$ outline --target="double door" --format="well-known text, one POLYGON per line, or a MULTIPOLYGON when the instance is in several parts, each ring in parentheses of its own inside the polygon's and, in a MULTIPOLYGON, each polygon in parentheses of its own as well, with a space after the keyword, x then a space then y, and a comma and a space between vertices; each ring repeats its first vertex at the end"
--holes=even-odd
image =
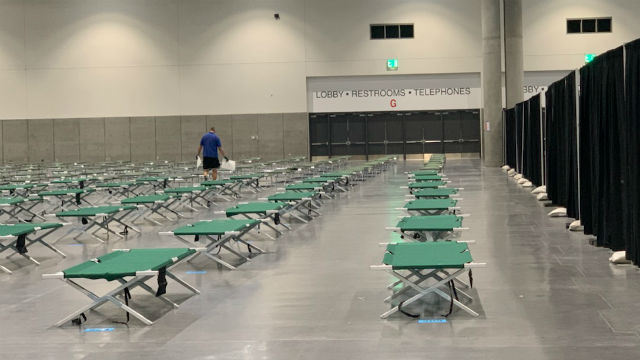
POLYGON ((480 153, 480 125, 479 113, 476 109, 455 111, 406 112, 356 113, 324 114, 309 114, 311 156, 368 155, 397 154, 456 153, 480 153))

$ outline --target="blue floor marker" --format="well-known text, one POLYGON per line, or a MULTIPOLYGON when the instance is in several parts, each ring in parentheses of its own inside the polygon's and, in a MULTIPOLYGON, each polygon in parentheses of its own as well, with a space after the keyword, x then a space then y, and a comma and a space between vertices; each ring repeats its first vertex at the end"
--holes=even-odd
POLYGON ((199 271, 186 271, 186 274, 205 274, 208 272, 206 271, 203 270, 199 271))
POLYGON ((447 319, 419 319, 418 322, 419 324, 423 324, 440 323, 447 323, 447 319))
POLYGON ((83 329, 83 332, 110 332, 114 331, 114 328, 87 328, 83 329))

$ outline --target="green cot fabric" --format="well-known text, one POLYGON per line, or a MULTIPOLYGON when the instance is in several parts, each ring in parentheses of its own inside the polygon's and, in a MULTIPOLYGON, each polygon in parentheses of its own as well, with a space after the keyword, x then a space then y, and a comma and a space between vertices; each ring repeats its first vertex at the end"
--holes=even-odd
POLYGON ((142 271, 151 270, 156 271, 164 267, 171 265, 180 260, 194 253, 196 250, 185 248, 157 248, 155 249, 131 249, 127 251, 114 251, 105 255, 98 257, 96 261, 88 261, 78 265, 74 266, 63 271, 65 278, 105 279, 110 281, 122 278, 128 276, 135 276, 137 271, 142 271))
POLYGON ((43 229, 41 230, 62 227, 63 225, 59 223, 19 223, 17 224, 8 224, 0 225, 0 236, 17 236, 31 233, 37 231, 36 228, 43 229))
POLYGON ((136 183, 155 182, 159 182, 164 181, 169 179, 166 177, 142 177, 136 179, 136 183))
POLYGON ((139 204, 159 202, 163 202, 169 200, 171 196, 164 194, 158 194, 154 195, 147 195, 137 196, 121 200, 121 204, 139 204))
POLYGON ((65 184, 76 183, 84 181, 88 181, 87 180, 86 178, 79 178, 75 179, 75 178, 73 179, 62 179, 52 180, 51 183, 56 184, 65 184))
POLYGON ((326 183, 334 180, 330 178, 320 177, 314 177, 312 178, 308 178, 303 180, 304 183, 326 183))
POLYGON ((77 188, 73 188, 71 189, 65 189, 53 190, 40 192, 39 191, 38 196, 52 196, 71 195, 80 194, 89 192, 93 192, 96 190, 94 189, 89 188, 81 189, 77 188))
POLYGON ((318 177, 320 178, 324 178, 331 179, 335 180, 343 177, 345 175, 339 174, 323 174, 318 177))
POLYGON ((1 185, 0 187, 0 191, 8 191, 20 189, 30 189, 36 186, 36 184, 8 184, 6 185, 1 185))
POLYGON ((337 178, 351 175, 353 172, 354 171, 358 171, 355 169, 353 170, 347 170, 335 172, 327 173, 322 175, 321 177, 335 177, 337 178))
POLYGON ((240 214, 246 214, 259 213, 266 214, 267 211, 275 211, 280 210, 286 206, 286 204, 277 202, 253 202, 245 204, 239 204, 233 207, 226 210, 226 216, 229 217, 240 214))
POLYGON ((416 191, 412 194, 417 198, 430 198, 449 197, 450 195, 454 195, 458 193, 458 189, 452 188, 427 188, 429 189, 424 189, 416 191))
POLYGON ((408 202, 404 207, 408 210, 444 210, 448 209, 457 205, 457 201, 452 199, 419 199, 412 201, 408 202))
POLYGON ((230 179, 233 180, 242 180, 257 179, 262 177, 262 175, 258 174, 250 174, 246 175, 239 175, 231 176, 230 179))
POLYGON ((98 214, 111 214, 126 210, 130 210, 137 209, 137 206, 126 205, 124 206, 105 206, 91 207, 83 208, 60 212, 56 213, 56 216, 61 217, 74 217, 91 216, 95 216, 98 214))
POLYGON ((4 197, 0 198, 0 205, 13 205, 21 203, 22 203, 26 200, 22 197, 4 197))
POLYGON ((297 184, 293 184, 286 186, 285 190, 314 190, 322 187, 316 184, 312 183, 299 183, 297 184))
POLYGON ((414 177, 414 180, 419 182, 430 181, 442 181, 442 176, 438 175, 418 175, 414 177))
POLYGON ((178 193, 182 194, 203 191, 207 190, 205 186, 196 186, 192 187, 186 187, 170 188, 164 189, 165 194, 166 193, 178 193))
POLYGON ((434 175, 438 175, 438 172, 435 170, 420 170, 412 172, 414 173, 412 174, 416 176, 425 176, 434 175))
POLYGON ((436 188, 447 185, 446 184, 446 183, 442 181, 424 181, 420 182, 410 183, 409 186, 410 189, 419 189, 432 188, 436 188))
POLYGON ((173 232, 176 235, 224 235, 224 233, 234 231, 240 231, 246 227, 254 225, 260 222, 260 220, 254 219, 220 219, 222 220, 202 221, 175 229, 173 232))
POLYGON ((431 216, 417 216, 405 217, 395 226, 404 231, 450 231, 455 228, 461 228, 463 218, 453 215, 435 215, 431 216))
POLYGON ((405 243, 391 244, 387 245, 387 251, 383 258, 383 264, 392 266, 395 270, 418 269, 443 269, 464 268, 464 265, 473 261, 471 254, 466 243, 452 242, 445 242, 411 243, 405 243))
POLYGON ((286 191, 286 192, 275 194, 268 197, 268 201, 294 201, 301 200, 305 198, 312 198, 318 193, 314 192, 304 192, 286 191))
POLYGON ((225 185, 231 183, 233 183, 233 181, 227 180, 209 180, 201 183, 202 186, 220 186, 225 185))
POLYGON ((112 188, 127 187, 135 184, 132 182, 123 182, 121 183, 104 183, 96 184, 95 187, 100 188, 112 188))

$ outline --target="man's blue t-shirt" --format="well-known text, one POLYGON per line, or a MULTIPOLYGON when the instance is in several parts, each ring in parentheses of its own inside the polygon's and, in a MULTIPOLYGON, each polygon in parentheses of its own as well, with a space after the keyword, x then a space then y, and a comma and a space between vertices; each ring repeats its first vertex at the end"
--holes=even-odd
POLYGON ((203 156, 205 157, 218 158, 218 148, 221 147, 221 142, 219 137, 215 133, 209 132, 202 137, 200 144, 203 148, 203 156))

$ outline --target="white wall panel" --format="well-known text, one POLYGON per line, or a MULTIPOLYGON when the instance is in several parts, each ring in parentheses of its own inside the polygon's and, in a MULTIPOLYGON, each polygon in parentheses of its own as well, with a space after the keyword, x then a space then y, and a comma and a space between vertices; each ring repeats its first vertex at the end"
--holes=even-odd
POLYGON ((181 76, 181 82, 183 90, 181 94, 181 113, 194 115, 201 114, 236 114, 259 113, 292 112, 303 112, 306 108, 306 85, 304 63, 263 63, 255 64, 214 65, 184 67, 181 76))
POLYGON ((9 119, 24 118, 28 117, 26 111, 27 92, 26 85, 26 73, 24 70, 14 69, 8 69, 4 70, 0 69, 0 119, 9 119))
POLYGON ((24 39, 24 1, 16 0, 0 0, 0 70, 13 69, 19 69, 24 68, 24 52, 25 48, 24 39))
POLYGON ((178 113, 178 75, 175 67, 122 67, 120 68, 80 68, 58 69, 42 69, 29 71, 27 81, 29 90, 28 103, 28 117, 34 118, 45 117, 99 117, 108 114, 114 117, 127 116, 142 116, 151 113, 169 115, 178 113))
POLYGON ((177 2, 173 0, 54 0, 28 0, 27 4, 26 23, 27 63, 30 68, 55 68, 170 65, 177 63, 177 2))
POLYGON ((213 64, 291 62, 304 62, 305 56, 304 27, 304 13, 305 1, 295 0, 245 0, 223 1, 197 0, 180 2, 180 64, 213 64), (274 13, 280 13, 280 20, 274 20, 274 13))

